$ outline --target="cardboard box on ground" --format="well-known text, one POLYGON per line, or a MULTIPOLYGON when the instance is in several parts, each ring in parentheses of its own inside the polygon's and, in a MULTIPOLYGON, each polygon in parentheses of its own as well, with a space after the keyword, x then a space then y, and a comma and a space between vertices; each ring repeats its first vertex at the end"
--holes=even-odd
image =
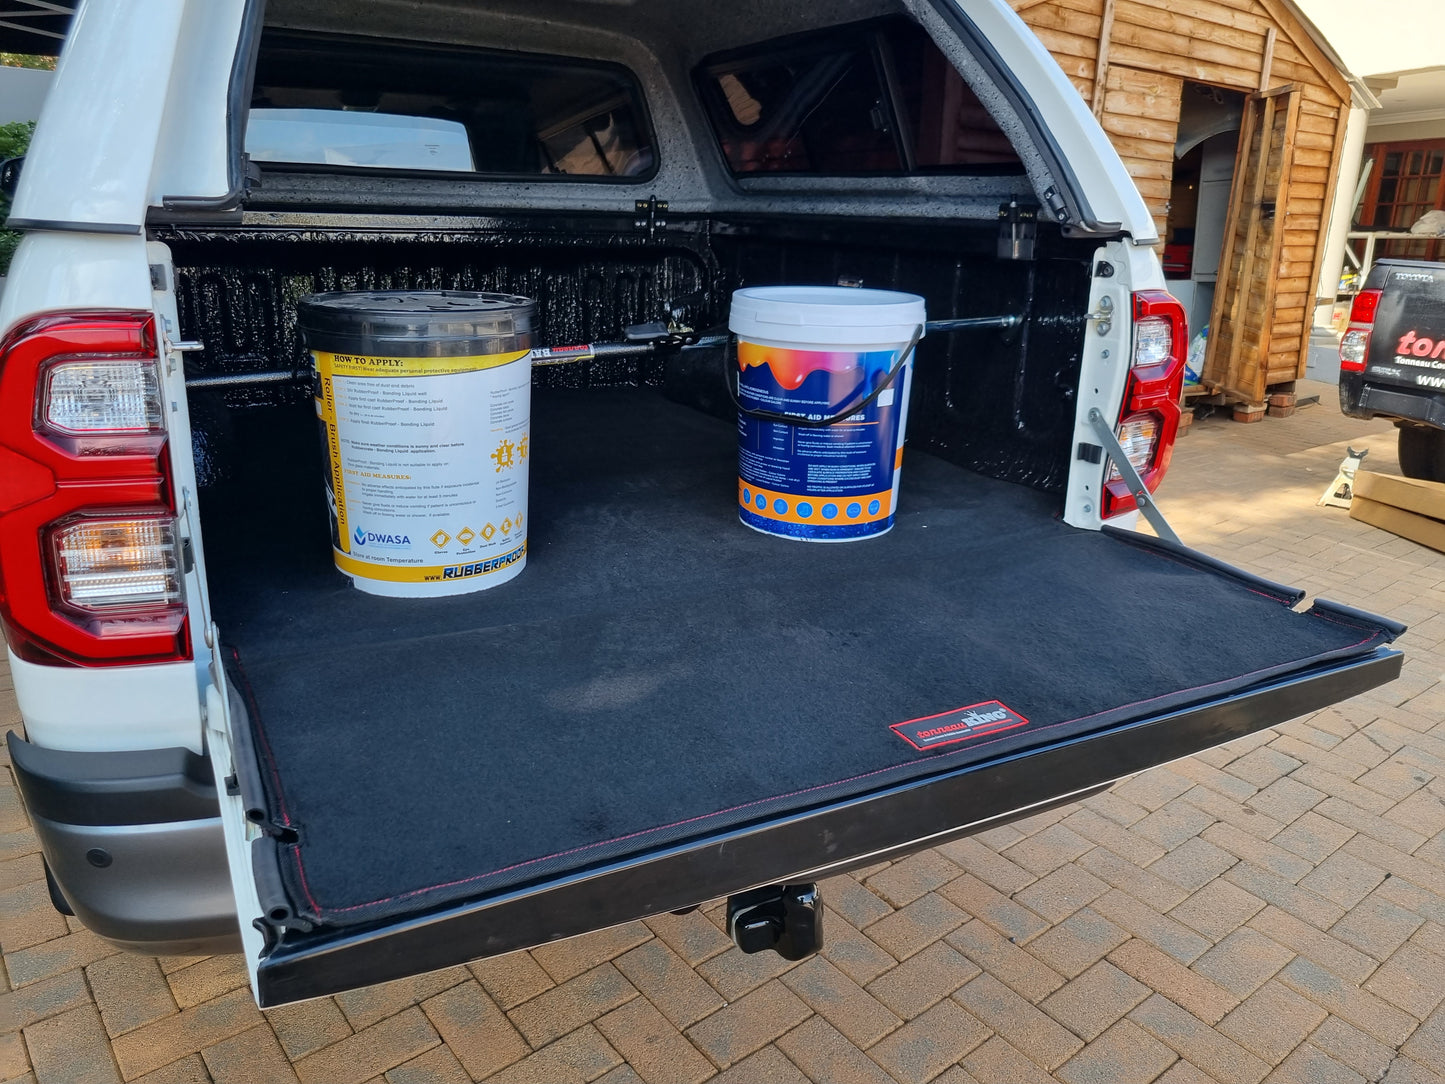
POLYGON ((1441 552, 1445 552, 1445 483, 1440 483, 1361 471, 1355 477, 1354 496, 1350 506, 1351 518, 1376 526, 1441 552))

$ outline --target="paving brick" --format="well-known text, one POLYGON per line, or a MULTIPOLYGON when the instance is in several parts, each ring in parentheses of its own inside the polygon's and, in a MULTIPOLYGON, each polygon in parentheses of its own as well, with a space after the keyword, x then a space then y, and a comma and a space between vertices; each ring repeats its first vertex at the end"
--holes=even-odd
POLYGON ((1129 934, 1090 908, 1085 908, 1045 932, 1028 944, 1027 951, 1067 978, 1075 977, 1116 947, 1129 939, 1129 934))
POLYGON ((1180 802, 1167 805, 1151 813, 1129 830, 1142 835, 1163 847, 1167 851, 1172 850, 1187 840, 1196 836, 1216 819, 1191 804, 1180 802))
POLYGON ((1120 1020, 1056 1071, 1057 1078, 1067 1084, 1118 1084, 1125 1081, 1146 1082, 1152 1081, 1179 1058, 1174 1051, 1128 1020, 1120 1020))
POLYGON ((615 967, 677 1027, 686 1028, 722 1006, 724 1000, 662 941, 654 939, 636 947, 615 960, 615 967))
POLYGON ((1222 1084, 1254 1084, 1262 1079, 1270 1069, 1269 1065, 1167 998, 1156 993, 1132 1011, 1128 1018, 1222 1084))
POLYGON ((1137 937, 1147 941, 1184 963, 1193 962, 1212 945, 1209 940, 1125 893, 1114 890, 1094 902, 1093 907, 1102 915, 1137 937))
POLYGON ((514 1025, 534 1048, 544 1045, 637 996, 637 992, 611 963, 604 963, 513 1009, 508 1015, 514 1025))
POLYGON ((202 1050, 201 1056, 210 1075, 215 1084, 255 1084, 260 1081, 270 1084, 295 1084, 297 1077, 270 1028, 265 1023, 202 1050))
POLYGON ((976 964, 946 943, 937 942, 867 984, 867 991, 903 1020, 911 1019, 949 995, 981 971, 976 964))
POLYGON ((1416 857, 1357 834, 1344 845, 1344 850, 1378 866, 1395 876, 1399 876, 1438 896, 1445 897, 1445 869, 1416 857))
MULTIPOLYGON (((728 1002, 736 1001, 750 991, 777 977, 795 965, 772 952, 746 954, 734 947, 708 960, 697 968, 698 973, 728 1002)), ((851 971, 828 949, 830 958, 858 981, 857 976, 851 971)), ((827 934, 831 937, 831 926, 827 934)))
POLYGON ((561 984, 629 950, 652 936, 647 926, 639 921, 551 943, 530 950, 531 955, 557 983, 561 984))
POLYGON ((0 913, 6 916, 4 947, 6 952, 10 953, 66 935, 69 931, 64 918, 52 906, 44 880, 36 880, 0 892, 0 913))
MULTIPOLYGON (((1408 760, 1396 757, 1366 772, 1356 780, 1358 784, 1401 802, 1417 792, 1430 781, 1430 776, 1408 760)), ((1409 824, 1409 820, 1399 822, 1409 824)))
POLYGON ((1202 786, 1215 791, 1236 802, 1243 802, 1255 794, 1259 788, 1239 777, 1208 764, 1202 756, 1197 756, 1171 765, 1170 770, 1202 786))
POLYGON ((1356 832, 1407 853, 1413 852, 1423 844, 1427 837, 1414 830, 1392 822, 1336 797, 1328 797, 1315 808, 1321 815, 1344 826, 1353 828, 1356 832))
POLYGON ((1401 1048, 1401 1052, 1438 1072, 1445 1079, 1445 1010, 1437 1010, 1410 1038, 1401 1048))
MULTIPOLYGON (((645 999, 639 998, 599 1019, 596 1026, 612 1047, 617 1050, 642 1079, 650 1084, 695 1084, 712 1075, 714 1070, 703 1055, 645 999)), ((755 1006, 766 1011, 777 1011, 781 1006, 762 997, 766 987, 749 996, 755 1006)), ((739 1035, 739 1047, 747 1040, 739 1035)))
POLYGON ((199 1054, 191 1054, 133 1080, 130 1084, 212 1084, 210 1074, 199 1054))
POLYGON ((1324 793, 1292 778, 1286 777, 1277 780, 1249 799, 1248 806, 1286 825, 1290 824, 1310 810, 1325 797, 1324 793))
POLYGON ((1049 1015, 1089 1043, 1095 1039, 1149 995, 1149 989, 1108 962, 1101 961, 1044 1000, 1040 1005, 1049 1015))
POLYGON ((1228 824, 1217 823, 1203 832, 1201 837, 1244 860, 1295 883, 1312 871, 1313 865, 1308 861, 1284 849, 1228 824))
POLYGON ((773 980, 711 1016, 685 1032, 687 1038, 720 1068, 725 1068, 777 1038, 811 1015, 809 1007, 778 980, 773 980))
MULTIPOLYGON (((694 966, 728 949, 731 945, 729 938, 703 915, 700 910, 694 910, 682 915, 665 914, 646 919, 647 926, 690 966, 694 966)), ((825 897, 831 905, 831 897, 825 897)))
POLYGON ((1109 962, 1155 991, 1163 994, 1209 1024, 1215 1024, 1240 1001, 1232 992, 1184 965, 1147 942, 1134 938, 1109 954, 1109 962))
POLYGON ((1380 1084, 1439 1084, 1440 1077, 1436 1071, 1402 1055, 1392 1061, 1387 1074, 1380 1084))
POLYGON ((1004 938, 980 920, 974 919, 946 938, 949 944, 967 956, 983 970, 995 975, 1027 1000, 1036 1002, 1061 987, 1066 982, 1064 978, 1029 952, 1004 938))
POLYGON ((1346 910, 1352 908, 1386 878, 1384 871, 1348 853, 1335 853, 1321 861, 1310 874, 1301 879, 1300 886, 1333 901, 1346 910))
POLYGON ((1268 981, 1218 1024, 1218 1030, 1270 1063, 1278 1064, 1327 1018, 1327 1012, 1316 1003, 1303 997, 1278 981, 1268 981))
POLYGON ((82 973, 76 969, 16 990, 0 994, 0 1030, 18 1030, 37 1021, 88 1004, 90 997, 82 973))
POLYGON ((1194 837, 1186 841, 1168 854, 1149 865, 1147 872, 1176 884, 1188 892, 1192 892, 1205 885, 1238 862, 1237 857, 1204 840, 1194 837))
POLYGON ((1028 837, 1003 852, 1009 860, 1040 877, 1075 859, 1092 848, 1094 844, 1065 825, 1056 823, 1028 837))
MULTIPOLYGON (((886 1071, 860 1051, 821 1017, 813 1016, 804 1023, 780 1038, 775 1045, 813 1081, 829 1084, 896 1084, 886 1071)), ((740 1078, 740 1084, 752 1084, 740 1078)), ((746 1059, 735 1068, 746 1064, 746 1059)))
POLYGON ((1376 969, 1377 962, 1359 950, 1275 907, 1268 907, 1250 920, 1249 925, 1273 940, 1350 982, 1361 983, 1376 969))
POLYGON ((1081 808, 1066 819, 1064 824, 1082 837, 1111 852, 1117 857, 1136 866, 1145 866, 1162 857, 1167 852, 1159 844, 1122 826, 1115 821, 1089 808, 1081 808))
POLYGON ((1260 840, 1269 840, 1285 827, 1281 822, 1251 806, 1234 802, 1220 794, 1205 787, 1195 787, 1182 799, 1214 816, 1220 822, 1200 834, 1209 839, 1208 833, 1222 827, 1228 827, 1236 831, 1260 840))
POLYGON ((255 1006, 249 989, 241 989, 159 1020, 114 1039, 112 1045, 116 1060, 127 1077, 138 1076, 254 1026, 263 1020, 255 1006))
POLYGON ((830 914, 826 920, 826 935, 822 955, 856 982, 864 986, 880 975, 895 967, 897 961, 864 934, 858 931, 835 915, 830 914))
POLYGON ((38 853, 31 853, 5 860, 0 860, 0 889, 11 889, 21 885, 43 879, 44 873, 42 858, 38 853))
POLYGON ((1052 1070, 1073 1055, 1083 1044, 1076 1036, 1043 1012, 1026 1001, 992 975, 984 973, 969 982, 954 995, 954 999, 978 1019, 998 1033, 1042 1067, 1052 1070))
MULTIPOLYGON (((941 895, 956 904, 969 914, 981 919, 1004 936, 1020 944, 1025 943, 1044 931, 1050 925, 1029 909, 1005 896, 967 873, 939 891, 941 895)), ((967 915, 960 915, 959 925, 967 915)), ((886 949, 890 947, 880 941, 886 949)))
POLYGON ((944 1000, 888 1036, 870 1050, 870 1056, 900 1082, 925 1082, 938 1075, 989 1036, 988 1028, 952 1001, 944 1000))
POLYGON ((212 957, 169 975, 165 978, 177 1004, 182 1009, 210 1000, 230 990, 248 985, 249 979, 244 957, 237 955, 222 955, 212 957))
POLYGON ((1172 1064, 1153 1084, 1215 1084, 1208 1075, 1181 1058, 1172 1064))
POLYGON ((288 1057, 295 1060, 340 1040, 351 1034, 351 1029, 340 1009, 333 1000, 326 998, 286 1006, 266 1011, 265 1015, 288 1057))
POLYGON ((1306 1043, 1289 1056, 1268 1078, 1268 1084, 1366 1084, 1365 1079, 1342 1064, 1310 1044, 1306 1043))
MULTIPOLYGON (((1365 989, 1407 1012, 1419 1020, 1425 1020, 1445 996, 1445 957, 1413 943, 1403 946, 1382 965, 1364 984, 1365 989)), ((1445 952, 1445 941, 1437 945, 1445 952)))
POLYGON ((130 954, 121 954, 97 962, 85 970, 89 983, 108 1035, 117 1036, 174 1013, 178 1010, 164 976, 154 959, 130 954))
POLYGON ((776 1045, 769 1045, 744 1059, 713 1079, 713 1084, 809 1084, 809 1079, 776 1045))
MULTIPOLYGON (((903 960, 943 937, 967 920, 968 915, 938 893, 930 893, 868 927, 867 936, 899 961, 903 960)), ((991 888, 986 891, 996 895, 991 888)), ((974 880, 966 877, 958 880, 974 880)), ((943 891, 952 889, 952 884, 943 891)))
POLYGON ((1280 970, 1294 956, 1294 952, 1250 927, 1244 927, 1233 932, 1192 964, 1191 969, 1227 990, 1237 999, 1244 999, 1280 970))
POLYGON ((1274 844, 1315 863, 1321 862, 1340 848, 1354 834, 1353 830, 1321 816, 1310 810, 1271 839, 1274 844))
POLYGON ((395 1014, 471 977, 470 973, 463 967, 455 967, 352 990, 336 995, 334 999, 345 1015, 352 1029, 358 1032, 378 1021, 395 1014))
POLYGON ((1112 788, 1113 793, 1125 800, 1151 811, 1159 808, 1189 790, 1193 784, 1190 780, 1177 774, 1167 767, 1160 767, 1134 777, 1112 788))
POLYGON ((1393 1045, 1401 1044, 1415 1029, 1416 1023, 1409 1015, 1372 994, 1345 981, 1311 961, 1300 957, 1288 964, 1280 973, 1280 980, 1333 1013, 1383 1042, 1393 1045))
POLYGON ((1389 798, 1353 782, 1352 777, 1341 774, 1322 764, 1307 762, 1293 774, 1293 778, 1331 796, 1352 802, 1356 806, 1378 813, 1386 812, 1394 803, 1389 798))
POLYGON ((1204 886, 1169 912, 1169 916, 1216 942, 1240 926, 1266 906, 1264 901, 1225 880, 1215 880, 1204 886))
POLYGON ((1224 873, 1225 879, 1255 896, 1321 929, 1326 929, 1344 915, 1345 909, 1336 903, 1264 869, 1247 862, 1241 862, 1224 873))
POLYGON ((1024 1054, 1001 1037, 994 1035, 962 1058, 961 1066, 981 1084, 1055 1084, 1055 1077, 1046 1072, 1024 1054))
POLYGON ((1383 1077, 1389 1064, 1396 1055, 1396 1051, 1335 1016, 1330 1015, 1310 1037, 1309 1042, 1370 1081, 1378 1081, 1383 1077))
POLYGON ((1386 959, 1423 924, 1424 919, 1385 899, 1372 895, 1359 903, 1329 930, 1330 934, 1380 960, 1386 959))
POLYGON ((0 833, 0 859, 11 860, 27 854, 38 854, 40 850, 38 840, 30 827, 26 826, 15 831, 0 833))
POLYGON ((411 1059, 439 1042, 437 1034, 419 1007, 412 1006, 397 1014, 372 1025, 295 1063, 294 1068, 302 1084, 343 1084, 366 1081, 411 1059))
POLYGON ((449 989, 423 1002, 421 1007, 430 1023, 463 1066, 474 1078, 479 1079, 496 1072, 528 1055, 530 1049, 519 1033, 478 983, 469 981, 449 989))
POLYGON ((1225 771, 1242 779, 1258 788, 1264 788, 1298 768, 1301 762, 1275 749, 1261 746, 1226 766, 1225 771))
MULTIPOLYGON (((819 890, 830 915, 840 915, 856 928, 861 929, 891 913, 895 909, 862 884, 847 875, 842 875, 819 883, 819 890)), ((724 947, 731 942, 724 937, 724 947)), ((952 876, 959 875, 955 867, 952 876)))
POLYGON ((1113 887, 1131 896, 1158 911, 1167 911, 1187 898, 1190 892, 1152 872, 1120 857, 1106 848, 1097 848, 1080 858, 1078 864, 1113 887))
POLYGON ((868 879, 864 884, 867 889, 895 908, 901 908, 954 879, 963 871, 936 851, 930 850, 915 854, 893 864, 887 869, 868 879))
POLYGON ((387 1084, 470 1084, 472 1078, 447 1046, 441 1044, 384 1073, 387 1084))
POLYGON ((34 1079, 30 1074, 30 1063, 21 1032, 0 1032, 0 1077, 8 1081, 16 1080, 23 1075, 34 1079))
POLYGON ((822 958, 814 957, 782 976, 781 981, 810 1008, 826 1019, 852 1042, 864 1049, 901 1025, 901 1019, 875 997, 822 958))
POLYGON ((969 837, 942 846, 937 849, 956 865, 1004 894, 1008 896, 1036 880, 1034 875, 980 842, 977 838, 969 837))
MULTIPOLYGON (((643 1084, 642 1078, 629 1066, 624 1063, 617 1066, 597 1079, 597 1084, 643 1084)), ((713 1077, 714 1082, 719 1078, 713 1077)))
POLYGON ((1014 899, 1051 923, 1058 923, 1106 892, 1110 886, 1080 866, 1070 863, 1058 868, 1015 894, 1014 899))
POLYGON ((23 1033, 30 1061, 38 1084, 107 1084, 121 1080, 98 1012, 93 1006, 85 1005, 26 1027, 23 1033))
MULTIPOLYGON (((470 963, 466 966, 475 979, 479 981, 499 1007, 505 1011, 553 987, 556 983, 526 951, 519 951, 470 963)), ((716 932, 700 915, 699 919, 716 932)))
MULTIPOLYGON (((1431 789, 1417 791, 1383 814, 1385 819, 1424 832, 1436 834, 1445 829, 1445 801, 1431 789)), ((1425 778, 1417 769, 1412 769, 1412 777, 1425 778)))
POLYGON ((587 1024, 489 1079, 488 1084, 583 1084, 598 1078, 621 1063, 622 1059, 592 1024, 587 1024))

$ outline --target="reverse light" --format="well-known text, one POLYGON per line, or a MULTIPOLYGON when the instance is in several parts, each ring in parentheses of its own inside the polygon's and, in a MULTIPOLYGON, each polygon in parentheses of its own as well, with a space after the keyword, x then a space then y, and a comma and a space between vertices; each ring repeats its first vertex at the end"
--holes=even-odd
POLYGON ((1340 366, 1343 371, 1360 372, 1364 370, 1369 350, 1373 325, 1380 301, 1382 291, 1378 289, 1361 290, 1355 297, 1351 308, 1350 325, 1340 342, 1340 366))
POLYGON ((172 661, 190 658, 189 630, 182 586, 184 555, 169 470, 154 316, 148 312, 100 311, 48 314, 18 325, 0 343, 0 620, 9 648, 27 661, 51 665, 98 666, 172 661))
POLYGON ((174 607, 182 601, 176 520, 169 515, 126 518, 82 518, 51 530, 50 539, 57 597, 64 605, 89 613, 116 613, 122 611, 149 611, 174 607))
MULTIPOLYGON (((1133 350, 1116 435, 1130 463, 1139 474, 1149 492, 1156 491, 1167 470, 1178 429, 1187 345, 1187 321, 1181 304, 1165 291, 1147 290, 1133 293, 1133 350)), ((1137 508, 1137 499, 1116 465, 1111 464, 1104 488, 1102 514, 1106 519, 1137 508)))
POLYGON ((62 435, 160 433, 165 428, 157 367, 154 361, 129 359, 125 360, 70 360, 47 366, 39 399, 38 419, 44 427, 62 435))

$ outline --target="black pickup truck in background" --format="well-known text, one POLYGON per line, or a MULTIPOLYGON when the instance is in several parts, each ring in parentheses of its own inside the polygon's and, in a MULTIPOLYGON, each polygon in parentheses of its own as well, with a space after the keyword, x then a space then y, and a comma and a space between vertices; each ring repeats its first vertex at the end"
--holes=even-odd
POLYGON ((1346 416, 1394 420, 1399 429, 1398 455, 1401 472, 1408 477, 1445 482, 1445 263, 1382 259, 1374 265, 1353 304, 1349 327, 1341 342, 1340 403, 1346 416))

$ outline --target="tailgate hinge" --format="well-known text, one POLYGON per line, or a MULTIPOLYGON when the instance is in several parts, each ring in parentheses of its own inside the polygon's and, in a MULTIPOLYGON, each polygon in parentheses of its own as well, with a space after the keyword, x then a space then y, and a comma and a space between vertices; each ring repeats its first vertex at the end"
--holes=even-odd
POLYGON ((1120 444, 1114 431, 1098 408, 1090 408, 1088 420, 1100 444, 1123 478, 1140 511, 1161 538, 1178 545, 1184 545, 1158 508, 1145 484, 1120 444))

